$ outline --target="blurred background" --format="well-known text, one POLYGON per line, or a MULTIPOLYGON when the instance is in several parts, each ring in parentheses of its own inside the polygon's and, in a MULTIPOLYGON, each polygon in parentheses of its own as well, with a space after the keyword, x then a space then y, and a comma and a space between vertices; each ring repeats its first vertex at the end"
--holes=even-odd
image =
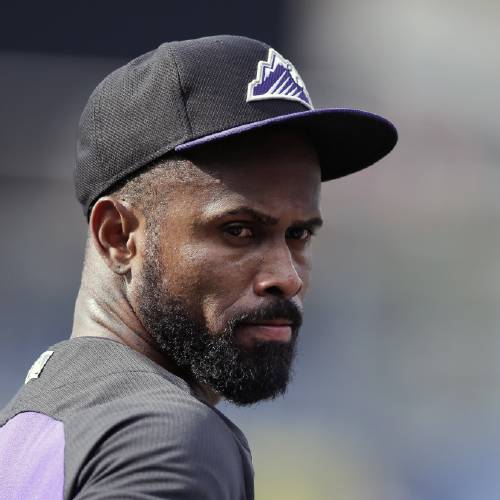
POLYGON ((0 225, 2 229, 0 297, 0 407, 13 396, 33 361, 48 346, 69 336, 81 268, 86 223, 73 194, 72 178, 76 124, 89 93, 108 72, 164 41, 221 33, 241 34, 265 40, 294 63, 303 78, 316 107, 355 107, 382 114, 397 124, 401 140, 393 153, 373 168, 324 185, 322 208, 327 224, 315 243, 314 285, 308 301, 294 381, 284 399, 241 409, 224 404, 220 408, 247 433, 255 460, 257 500, 491 500, 500 498, 500 336, 497 329, 500 322, 500 206, 499 85, 500 3, 489 0, 377 0, 255 0, 251 3, 193 0, 188 3, 144 0, 68 3, 5 3, 0 21, 0 225))

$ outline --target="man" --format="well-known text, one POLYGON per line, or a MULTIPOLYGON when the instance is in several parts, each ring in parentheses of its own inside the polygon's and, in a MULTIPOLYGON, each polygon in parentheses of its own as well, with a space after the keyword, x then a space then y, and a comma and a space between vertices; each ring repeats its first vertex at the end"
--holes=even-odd
POLYGON ((5 499, 201 499, 228 500, 253 498, 253 473, 248 445, 241 431, 214 407, 222 397, 240 406, 275 397, 286 390, 302 315, 303 300, 309 284, 311 238, 322 223, 319 208, 320 182, 355 172, 379 160, 393 148, 398 136, 389 121, 370 113, 342 109, 314 110, 305 86, 292 64, 264 43, 242 37, 218 36, 189 41, 166 43, 113 72, 95 89, 83 113, 80 126, 75 177, 76 193, 89 222, 87 248, 71 338, 49 348, 33 365, 20 392, 0 414, 0 498, 5 499))

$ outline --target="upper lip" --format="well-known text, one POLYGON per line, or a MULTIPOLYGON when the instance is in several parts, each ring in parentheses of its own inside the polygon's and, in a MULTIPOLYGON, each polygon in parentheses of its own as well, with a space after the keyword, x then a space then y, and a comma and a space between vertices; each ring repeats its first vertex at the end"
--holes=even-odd
POLYGON ((265 320, 251 321, 247 322, 247 324, 258 325, 281 326, 290 326, 294 323, 292 321, 285 319, 273 319, 271 320, 265 320))

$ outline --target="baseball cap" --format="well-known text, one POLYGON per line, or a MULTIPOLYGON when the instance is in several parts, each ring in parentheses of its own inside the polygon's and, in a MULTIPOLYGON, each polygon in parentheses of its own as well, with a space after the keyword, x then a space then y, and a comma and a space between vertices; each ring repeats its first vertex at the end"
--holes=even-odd
POLYGON ((93 203, 117 184, 160 157, 169 153, 181 153, 217 141, 267 127, 285 125, 300 129, 308 136, 318 154, 323 181, 338 178, 362 169, 376 162, 390 152, 397 142, 397 132, 393 124, 383 117, 362 110, 339 108, 315 109, 304 83, 293 64, 266 43, 241 36, 221 35, 189 40, 168 42, 120 67, 105 78, 91 94, 80 119, 77 146, 77 158, 74 176, 76 195, 87 217, 93 203))

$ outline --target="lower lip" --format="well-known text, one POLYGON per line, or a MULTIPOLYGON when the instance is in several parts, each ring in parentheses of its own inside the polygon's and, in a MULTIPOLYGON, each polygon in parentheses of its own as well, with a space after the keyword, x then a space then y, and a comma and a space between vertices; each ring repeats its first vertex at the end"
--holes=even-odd
POLYGON ((291 340, 292 332, 291 326, 287 325, 242 325, 239 330, 241 340, 250 338, 254 341, 267 341, 288 342, 291 340))

